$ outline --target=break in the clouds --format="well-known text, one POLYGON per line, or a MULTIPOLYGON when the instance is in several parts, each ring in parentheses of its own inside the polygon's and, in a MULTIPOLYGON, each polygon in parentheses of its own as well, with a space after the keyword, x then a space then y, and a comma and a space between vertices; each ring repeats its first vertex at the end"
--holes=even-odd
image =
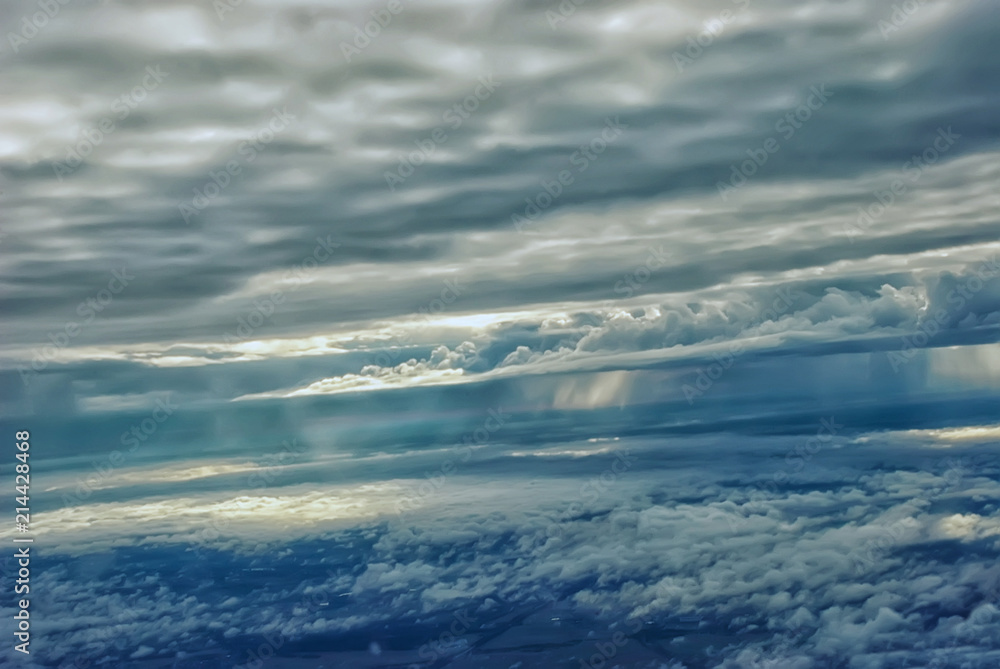
POLYGON ((37 666, 246 664, 269 643, 274 666, 295 666, 314 651, 330 666, 509 667, 513 666, 820 667, 996 666, 996 403, 1000 380, 1000 196, 1000 59, 995 48, 1000 8, 995 2, 643 1, 138 2, 55 0, 7 3, 0 11, 0 192, 0 408, 4 430, 32 430, 38 539, 47 561, 37 597, 37 666), (803 448, 826 420, 843 428, 803 448))

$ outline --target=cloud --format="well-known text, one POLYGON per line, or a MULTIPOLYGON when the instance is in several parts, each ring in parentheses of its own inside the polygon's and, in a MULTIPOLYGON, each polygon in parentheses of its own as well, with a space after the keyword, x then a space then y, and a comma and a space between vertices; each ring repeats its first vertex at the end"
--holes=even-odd
POLYGON ((1000 364, 1000 279, 997 275, 997 14, 991 7, 929 1, 907 15, 862 1, 584 2, 401 3, 398 14, 375 2, 242 2, 67 3, 37 26, 38 3, 26 0, 4 6, 11 103, 0 110, 2 336, 0 343, 1 426, 30 431, 45 449, 47 488, 34 506, 46 558, 36 599, 43 663, 83 658, 141 664, 187 655, 245 663, 266 634, 280 634, 290 655, 319 639, 369 663, 374 641, 384 662, 417 662, 380 635, 433 639, 459 606, 521 634, 511 620, 551 599, 571 610, 562 628, 570 656, 592 652, 588 634, 640 619, 644 630, 615 662, 646 652, 674 667, 996 665, 996 470, 990 456, 1000 364), (132 455, 73 503, 62 497, 106 464, 164 395, 179 407, 132 455), (832 415, 850 428, 814 450, 815 423, 832 415), (618 448, 631 449, 641 464, 605 477, 618 448), (395 514, 396 502, 431 487, 405 524, 395 514), (512 418, 479 443, 488 407, 512 418), (292 461, 267 460, 286 438, 303 444, 292 461))
MULTIPOLYGON (((616 456, 600 448, 586 455, 553 453, 552 463, 506 469, 501 453, 478 465, 494 473, 486 479, 472 472, 452 475, 445 490, 400 523, 391 518, 389 486, 316 490, 310 486, 274 488, 247 507, 216 493, 213 499, 150 500, 106 510, 96 506, 39 518, 48 548, 66 554, 63 567, 41 573, 42 584, 73 605, 59 611, 44 603, 46 624, 68 630, 52 657, 94 646, 93 623, 104 609, 131 611, 133 618, 118 629, 130 653, 155 637, 157 655, 195 648, 205 634, 235 628, 243 637, 278 631, 288 641, 365 629, 381 621, 415 620, 494 600, 527 605, 530 598, 553 592, 579 615, 608 620, 640 619, 660 629, 671 616, 696 615, 718 634, 728 627, 732 641, 711 666, 739 666, 753 656, 799 665, 803 658, 838 660, 861 656, 871 666, 899 659, 925 662, 945 651, 984 661, 998 650, 985 629, 998 618, 993 561, 997 532, 988 501, 997 494, 995 465, 960 471, 931 443, 913 442, 909 435, 880 434, 833 438, 778 488, 762 485, 761 474, 786 467, 785 459, 806 437, 718 439, 708 448, 697 440, 615 442, 636 463, 613 482, 593 486, 616 456), (215 563, 272 574, 235 607, 206 580, 190 590, 170 575, 187 563, 191 528, 208 526, 212 516, 228 517, 217 538, 208 540, 215 563), (83 570, 91 563, 95 580, 107 569, 121 570, 119 594, 87 597, 104 587, 81 572, 71 580, 64 569, 83 570), (569 458, 583 463, 580 476, 548 477, 548 468, 565 470, 569 458), (338 605, 319 615, 305 598, 311 592, 338 605), (380 515, 334 511, 338 499, 380 515), (142 576, 161 559, 178 563, 156 567, 158 576, 142 576), (970 552, 942 549, 959 543, 977 548, 970 552), (525 492, 518 502, 504 492, 513 487, 525 492), (146 557, 138 561, 125 557, 137 549, 146 557), (269 612, 285 611, 278 625, 269 612)), ((962 458, 989 447, 988 437, 963 446, 962 458)), ((686 663, 708 650, 702 645, 686 663)))

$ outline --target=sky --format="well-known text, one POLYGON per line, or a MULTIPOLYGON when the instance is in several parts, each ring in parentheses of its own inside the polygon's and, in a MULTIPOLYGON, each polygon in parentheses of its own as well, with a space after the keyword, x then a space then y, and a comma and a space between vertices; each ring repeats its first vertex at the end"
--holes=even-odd
MULTIPOLYGON (((995 1, 567 0, 212 1, 16 0, 0 7, 0 329, 0 427, 32 434, 35 619, 31 656, 0 648, 4 662, 41 667, 297 666, 762 668, 995 667, 1000 659, 1000 526, 997 519, 1000 374, 1000 160, 1000 6, 995 1)), ((0 562, 6 592, 13 562, 0 562)))

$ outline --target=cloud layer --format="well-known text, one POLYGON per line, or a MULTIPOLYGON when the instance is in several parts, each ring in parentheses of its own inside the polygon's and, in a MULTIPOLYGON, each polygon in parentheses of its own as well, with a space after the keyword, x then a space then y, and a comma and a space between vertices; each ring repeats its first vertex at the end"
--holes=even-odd
POLYGON ((33 501, 41 547, 36 610, 41 667, 104 660, 132 666, 244 665, 267 643, 290 665, 315 652, 330 666, 578 666, 581 659, 640 667, 996 667, 997 407, 1000 317, 997 10, 995 4, 756 1, 396 2, 275 1, 43 3, 18 0, 1 8, 3 80, 12 93, 0 112, 0 310, 0 426, 31 430, 41 462, 33 501), (472 619, 444 641, 440 636, 465 610, 472 619))

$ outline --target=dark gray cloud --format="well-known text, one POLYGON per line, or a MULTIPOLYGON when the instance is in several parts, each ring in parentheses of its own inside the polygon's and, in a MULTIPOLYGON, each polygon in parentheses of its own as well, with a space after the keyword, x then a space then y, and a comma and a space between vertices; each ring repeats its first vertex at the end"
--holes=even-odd
POLYGON ((996 666, 996 438, 1000 318, 997 10, 995 4, 756 1, 396 3, 360 2, 10 2, 3 7, 0 239, 0 427, 31 430, 44 452, 35 507, 52 557, 42 570, 39 624, 48 663, 86 657, 149 667, 207 659, 232 667, 267 634, 281 633, 286 655, 336 649, 351 667, 408 662, 461 605, 505 631, 466 635, 451 648, 510 667, 588 657, 607 626, 643 621, 615 661, 671 667, 996 666), (617 485, 594 497, 586 486, 624 445, 642 456, 617 485), (788 455, 832 415, 847 427, 818 453, 788 455), (565 640, 531 659, 507 652, 531 638, 565 640), (312 590, 335 594, 321 614, 300 605, 312 590))

